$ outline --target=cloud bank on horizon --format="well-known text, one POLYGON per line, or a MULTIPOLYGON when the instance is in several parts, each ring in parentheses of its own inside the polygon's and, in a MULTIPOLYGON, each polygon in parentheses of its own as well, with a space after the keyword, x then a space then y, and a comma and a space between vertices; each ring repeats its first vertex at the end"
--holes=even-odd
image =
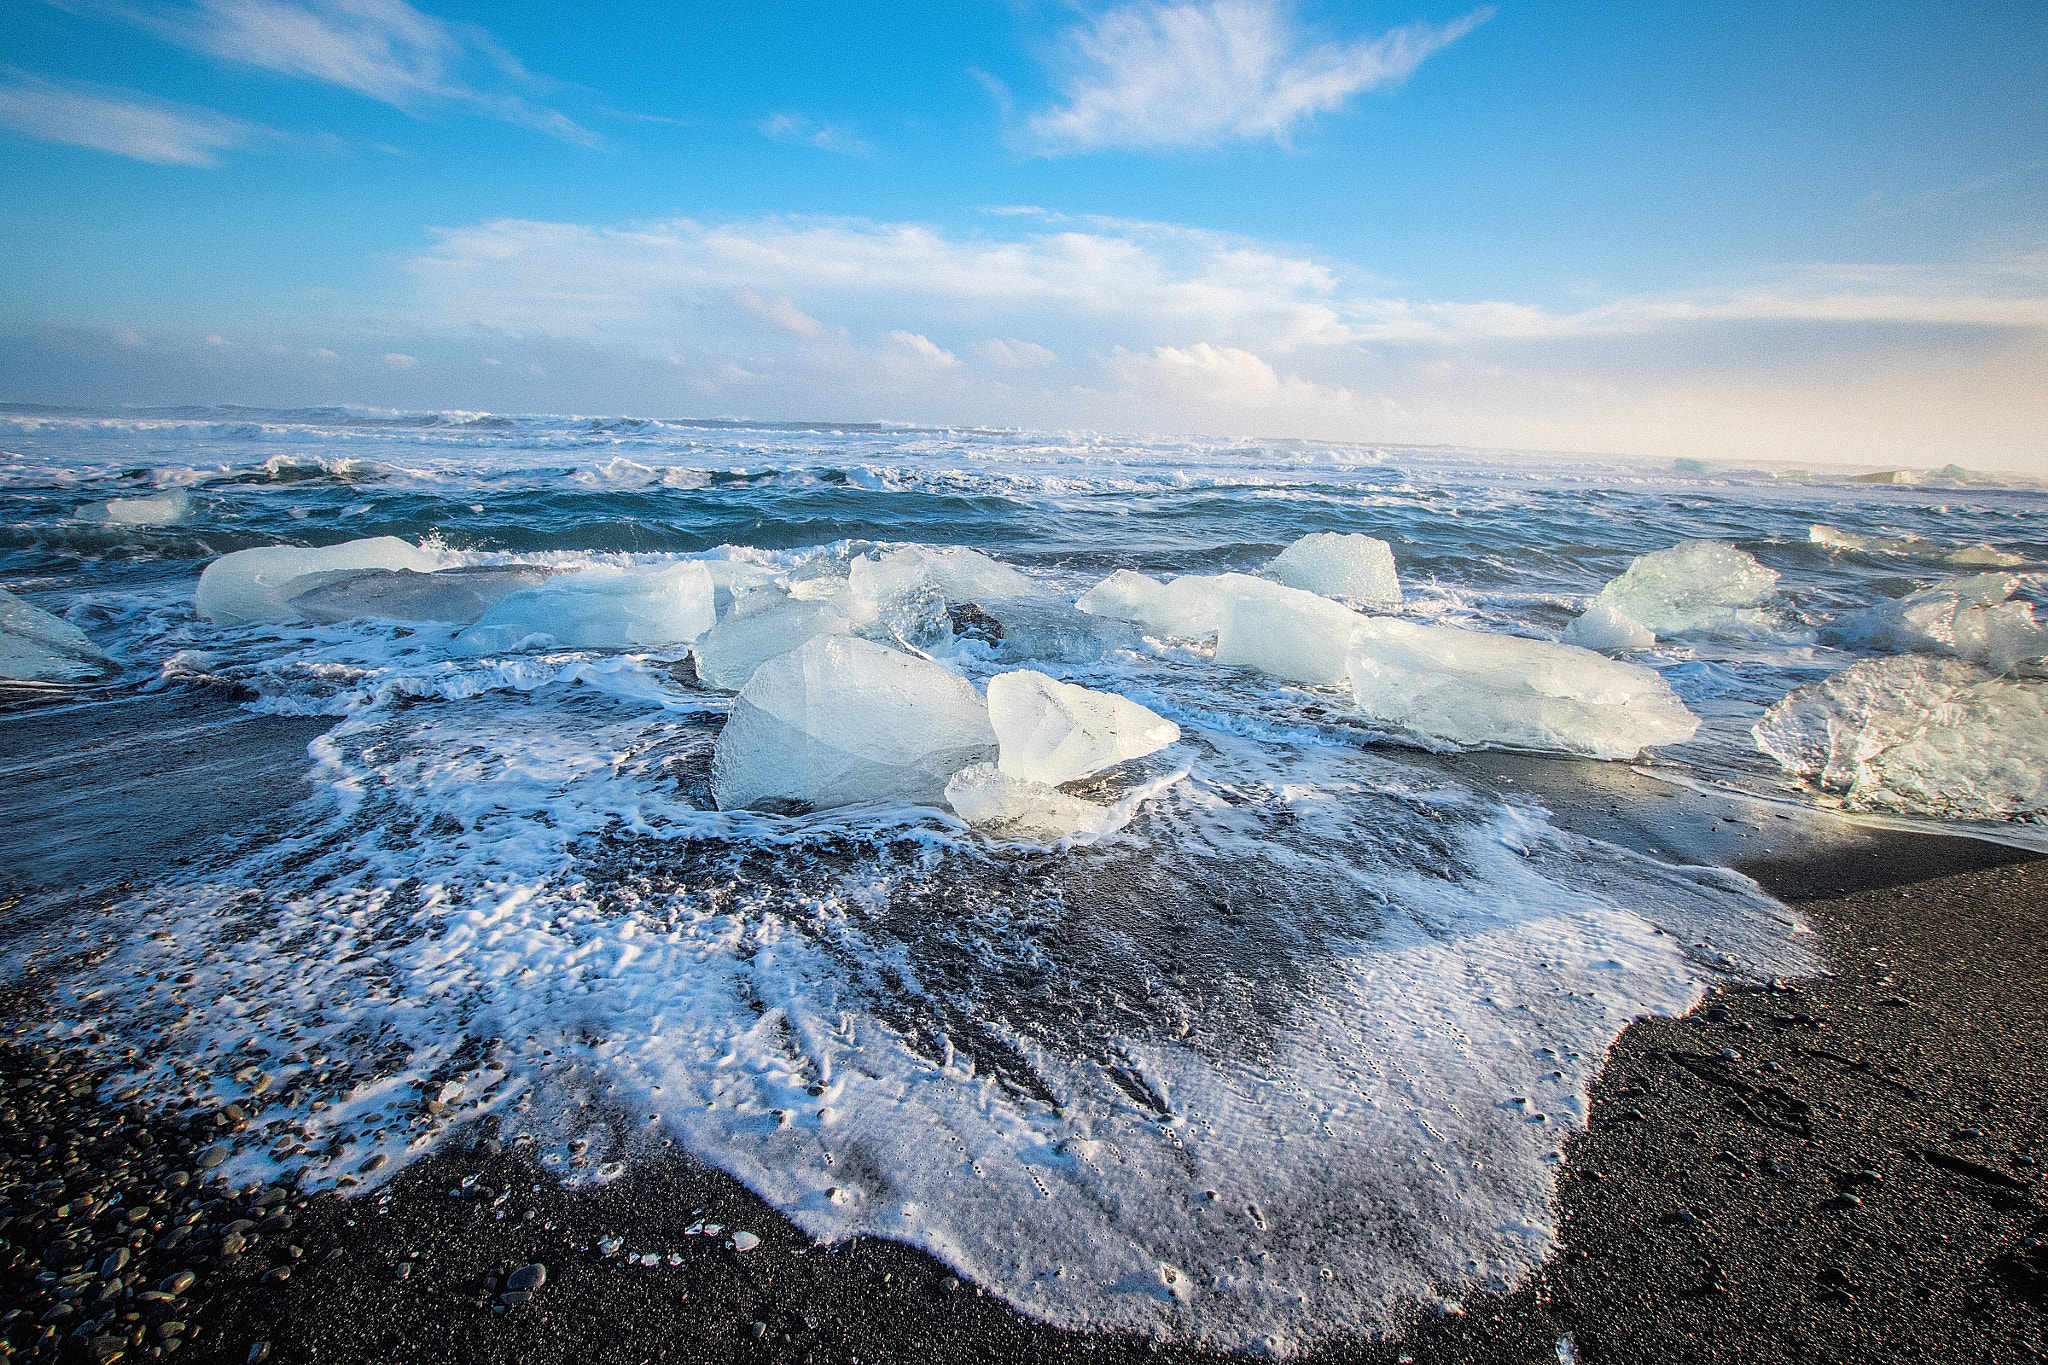
POLYGON ((1273 0, 1197 0, 991 15, 908 46, 904 30, 839 29, 817 10, 814 61, 850 91, 829 99, 785 49, 736 50, 709 29, 664 38, 734 88, 692 104, 683 79, 618 78, 609 48, 654 11, 592 14, 537 75, 512 53, 562 29, 558 14, 507 8, 488 31, 393 0, 1 0, 48 32, 0 72, 0 124, 17 171, 135 208, 115 230, 140 260, 192 252, 189 268, 115 268, 82 282, 61 235, 22 241, 27 268, 0 296, 0 351, 17 400, 85 403, 231 401, 899 420, 1472 444, 1811 461, 1964 463, 2048 470, 2048 247, 2037 217, 2048 163, 2016 139, 1978 175, 1941 148, 1869 150, 1838 119, 1810 119, 1834 162, 1779 152, 1768 173, 1803 191, 1832 175, 1810 223, 1698 187, 1718 176, 1766 177, 1749 145, 1683 159, 1684 120, 1656 103, 1660 71, 1602 100, 1557 93, 1543 65, 1584 33, 1491 7, 1372 28, 1273 0), (233 223, 199 212, 205 177, 257 207, 233 223), (1671 124, 1629 156, 1633 112, 1671 124), (1851 199, 1850 150, 1884 183, 1851 199), (97 59, 46 70, 81 41, 105 44, 97 59))

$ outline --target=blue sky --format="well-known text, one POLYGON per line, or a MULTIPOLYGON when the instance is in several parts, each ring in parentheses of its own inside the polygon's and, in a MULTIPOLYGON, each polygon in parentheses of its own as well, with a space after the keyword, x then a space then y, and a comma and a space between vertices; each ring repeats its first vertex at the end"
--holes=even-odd
POLYGON ((1075 4, 494 6, 364 0, 1 0, 0 149, 12 194, 0 231, 0 399, 90 403, 231 402, 969 422, 1463 443, 1796 460, 2048 467, 2048 8, 2041 5, 1337 5, 1249 0, 1075 4))

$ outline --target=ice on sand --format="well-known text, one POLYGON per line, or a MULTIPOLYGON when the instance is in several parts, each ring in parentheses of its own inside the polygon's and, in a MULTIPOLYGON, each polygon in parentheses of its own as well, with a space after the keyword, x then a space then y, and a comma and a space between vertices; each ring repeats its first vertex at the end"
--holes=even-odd
POLYGON ((1181 737, 1178 725, 1125 698, 1064 683, 1035 671, 1021 670, 999 674, 989 682, 987 705, 989 719, 1000 745, 999 768, 1010 777, 1051 786, 1085 777, 1173 744, 1181 737))
POLYGON ((1068 795, 1043 782, 1019 778, 1004 771, 997 763, 978 763, 954 775, 945 786, 945 799, 963 820, 996 836, 1051 842, 1080 835, 1101 833, 1116 816, 1112 809, 1068 795))
POLYGON ((710 686, 736 691, 743 689, 763 662, 797 648, 814 637, 847 633, 853 624, 841 609, 844 599, 816 601, 793 598, 772 587, 758 587, 740 596, 730 611, 699 640, 693 651, 698 678, 710 686))
POLYGON ((1088 615, 1054 599, 1021 599, 988 603, 965 603, 951 609, 955 639, 979 640, 1004 659, 1079 662, 1095 661, 1114 651, 1134 647, 1138 637, 1131 625, 1115 618, 1088 615))
POLYGON ((1184 575, 1164 584, 1134 571, 1119 570, 1081 596, 1075 605, 1081 612, 1135 622, 1147 631, 1162 636, 1199 640, 1217 634, 1225 612, 1240 599, 1273 600, 1297 591, 1269 581, 1244 574, 1184 575))
POLYGON ((176 525, 190 520, 194 510, 189 493, 182 488, 151 496, 114 499, 82 509, 79 514, 81 519, 128 525, 176 525))
POLYGON ((79 681, 99 677, 111 666, 102 651, 77 627, 0 589, 0 677, 21 681, 54 682, 79 681))
POLYGON ((854 637, 823 634, 761 665, 740 693, 713 752, 712 793, 721 810, 794 802, 821 809, 872 800, 940 805, 950 777, 969 766, 994 760, 999 750, 986 702, 970 683, 937 664, 854 637))
POLYGON ((1563 633, 1564 643, 1590 649, 1620 651, 1647 649, 1655 644, 1655 633, 1609 605, 1595 601, 1577 618, 1568 625, 1563 633))
POLYGON ((1575 647, 1385 618, 1365 619, 1352 639, 1348 673, 1359 710, 1374 718, 1460 744, 1500 744, 1560 750, 1605 759, 1630 758, 1647 746, 1679 743, 1692 737, 1699 724, 1657 672, 1575 647))
POLYGON ((1341 597, 1379 606, 1398 607, 1402 600, 1392 548, 1387 542, 1360 534, 1316 533, 1299 538, 1269 564, 1269 569, 1287 586, 1333 597, 1341 597))
POLYGON ((881 643, 892 643, 920 653, 936 654, 948 652, 952 636, 946 593, 931 575, 928 558, 914 549, 892 552, 878 560, 864 556, 855 558, 849 568, 844 609, 854 624, 855 632, 881 643))
POLYGON ((548 578, 544 583, 505 595, 457 639, 457 653, 486 654, 515 650, 533 642, 572 648, 650 648, 689 643, 711 628, 714 621, 714 581, 704 563, 692 560, 652 566, 598 565, 548 578))
MULTIPOLYGON (((1761 623, 1761 617, 1752 609, 1775 589, 1778 574, 1733 545, 1712 540, 1693 540, 1634 559, 1629 569, 1606 585, 1593 601, 1660 636, 1696 633, 1741 633, 1761 623)), ((1586 644, 1588 639, 1567 637, 1570 643, 1586 644)))
POLYGON ((540 585, 551 576, 549 569, 528 564, 445 569, 426 574, 404 569, 374 569, 308 576, 320 581, 287 599, 297 613, 322 624, 364 618, 469 624, 514 591, 540 585))
POLYGON ((1995 676, 1984 666, 1961 659, 1911 655, 1861 661, 1817 683, 1795 690, 1773 706, 1752 729, 1756 744, 1786 771, 1842 795, 1849 807, 1951 818, 2008 819, 2048 815, 2048 684, 2037 679, 1995 676))
POLYGON ((291 620, 299 616, 288 599, 317 583, 296 581, 312 575, 371 569, 403 569, 426 574, 443 567, 444 557, 394 537, 376 537, 321 548, 278 546, 232 552, 210 563, 202 574, 195 594, 198 611, 217 625, 238 625, 260 620, 291 620))
POLYGON ((1296 682, 1337 683, 1346 680, 1351 636, 1366 618, 1321 595, 1239 575, 1224 575, 1212 581, 1212 611, 1216 626, 1216 663, 1248 667, 1296 682))
POLYGON ((2008 600, 2026 577, 1993 571, 1949 580, 1864 612, 1850 614, 1823 633, 1831 641, 1868 648, 1953 653, 2003 672, 2017 662, 2048 655, 2048 628, 2035 620, 2031 603, 2008 600))

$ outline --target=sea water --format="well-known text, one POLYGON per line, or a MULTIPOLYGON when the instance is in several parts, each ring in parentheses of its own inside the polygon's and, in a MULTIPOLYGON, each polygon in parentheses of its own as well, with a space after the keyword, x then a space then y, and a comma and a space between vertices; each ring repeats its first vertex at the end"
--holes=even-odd
POLYGON ((1977 727, 2024 755, 2041 670, 1974 646, 1957 613, 1987 609, 2022 654, 2048 548, 2048 501, 2037 488, 1952 468, 1904 485, 1753 468, 1448 450, 893 427, 208 409, 102 414, 0 410, 0 587, 87 637, 100 680, 39 686, 113 701, 163 688, 207 688, 257 712, 334 718, 310 752, 318 787, 264 848, 199 856, 115 902, 116 952, 67 980, 54 1032, 117 1066, 108 1090, 168 1108, 260 1094, 263 1122, 216 1153, 227 1176, 362 1189, 482 1122, 570 1180, 606 1180, 664 1141, 735 1174, 818 1239, 881 1235, 923 1246, 1024 1311, 1054 1323, 1288 1354, 1524 1278, 1555 1246, 1555 1174, 1610 1043, 1635 1016, 1686 1011, 1715 980, 1813 970, 1799 919, 1734 871, 1674 864, 1575 835, 1419 760, 1456 742, 1333 681, 1304 682, 1218 659, 1217 643, 1075 614, 1070 605, 1111 574, 1257 576, 1307 534, 1369 535, 1391 547, 1400 599, 1349 604, 1390 620, 1483 633, 1488 651, 1649 675, 1701 723, 1636 761, 1678 780, 2041 844, 2040 811, 2011 775, 1970 770, 1977 727), (974 579, 1020 623, 998 646, 956 602, 905 610, 894 641, 978 692, 1017 670, 1136 703, 1176 740, 1048 794, 1094 814, 1072 831, 974 827, 946 802, 719 809, 714 758, 735 693, 707 685, 686 643, 579 645, 547 634, 348 614, 349 579, 319 584, 319 610, 254 621, 196 610, 199 570, 233 550, 371 541, 394 537, 408 577, 375 580, 385 602, 456 590, 532 593, 528 626, 591 593, 548 585, 686 584, 686 607, 624 621, 722 619, 751 587, 815 607, 856 577, 965 546, 1006 566, 974 579), (1619 634, 1605 657, 1562 653, 1571 623, 1638 559, 1692 541, 1727 545, 1758 600, 1619 634), (1916 598, 1988 570, 2012 580, 1993 602, 1916 598), (1846 723, 1876 735, 1844 770, 1883 778, 1824 780, 1846 723), (1898 672, 1860 689, 1827 683, 1850 665, 1898 672))

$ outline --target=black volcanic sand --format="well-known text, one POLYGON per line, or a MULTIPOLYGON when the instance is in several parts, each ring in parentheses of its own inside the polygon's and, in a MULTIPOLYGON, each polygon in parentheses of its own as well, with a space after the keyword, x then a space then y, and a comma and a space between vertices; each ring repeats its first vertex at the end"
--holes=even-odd
MULTIPOLYGON (((188 695, 95 709, 92 741, 75 739, 79 714, 46 703, 0 715, 0 935, 33 964, 0 997, 0 1337, 11 1355, 60 1360, 569 1362, 1194 1360, 1195 1352, 1053 1330, 1023 1319, 919 1251, 875 1240, 818 1248, 732 1179, 663 1150, 603 1188, 567 1191, 481 1130, 413 1165, 377 1194, 351 1200, 209 1183, 195 1156, 261 1108, 172 1122, 101 1100, 89 1057, 36 1046, 50 985, 110 946, 92 932, 96 909, 152 865, 226 855, 217 836, 249 838, 304 779, 304 742, 319 724, 250 718, 188 695), (503 1301, 512 1271, 543 1263, 546 1282, 521 1302, 503 1301), (108 780, 122 786, 118 812, 85 793, 108 780), (149 738, 168 719, 186 727, 174 745, 149 738), (113 765, 64 769, 89 751, 113 765), (242 797, 194 801, 197 788, 242 797), (741 1253, 734 1231, 761 1239, 741 1253)), ((1590 1362, 2038 1360, 2048 1304, 2048 1106, 2048 860, 1974 840, 1778 820, 1772 807, 1677 789, 1623 767, 1486 754, 1432 760, 1461 779, 1544 803, 1564 827, 1683 860, 1733 862, 1809 917, 1833 974, 1809 982, 1727 986, 1685 1020, 1643 1020, 1624 1031, 1595 1089, 1590 1128, 1570 1142, 1561 1192, 1563 1251, 1543 1274, 1511 1295, 1470 1297, 1461 1316, 1418 1321, 1397 1341, 1333 1345, 1315 1356, 1328 1361, 1590 1362)))

